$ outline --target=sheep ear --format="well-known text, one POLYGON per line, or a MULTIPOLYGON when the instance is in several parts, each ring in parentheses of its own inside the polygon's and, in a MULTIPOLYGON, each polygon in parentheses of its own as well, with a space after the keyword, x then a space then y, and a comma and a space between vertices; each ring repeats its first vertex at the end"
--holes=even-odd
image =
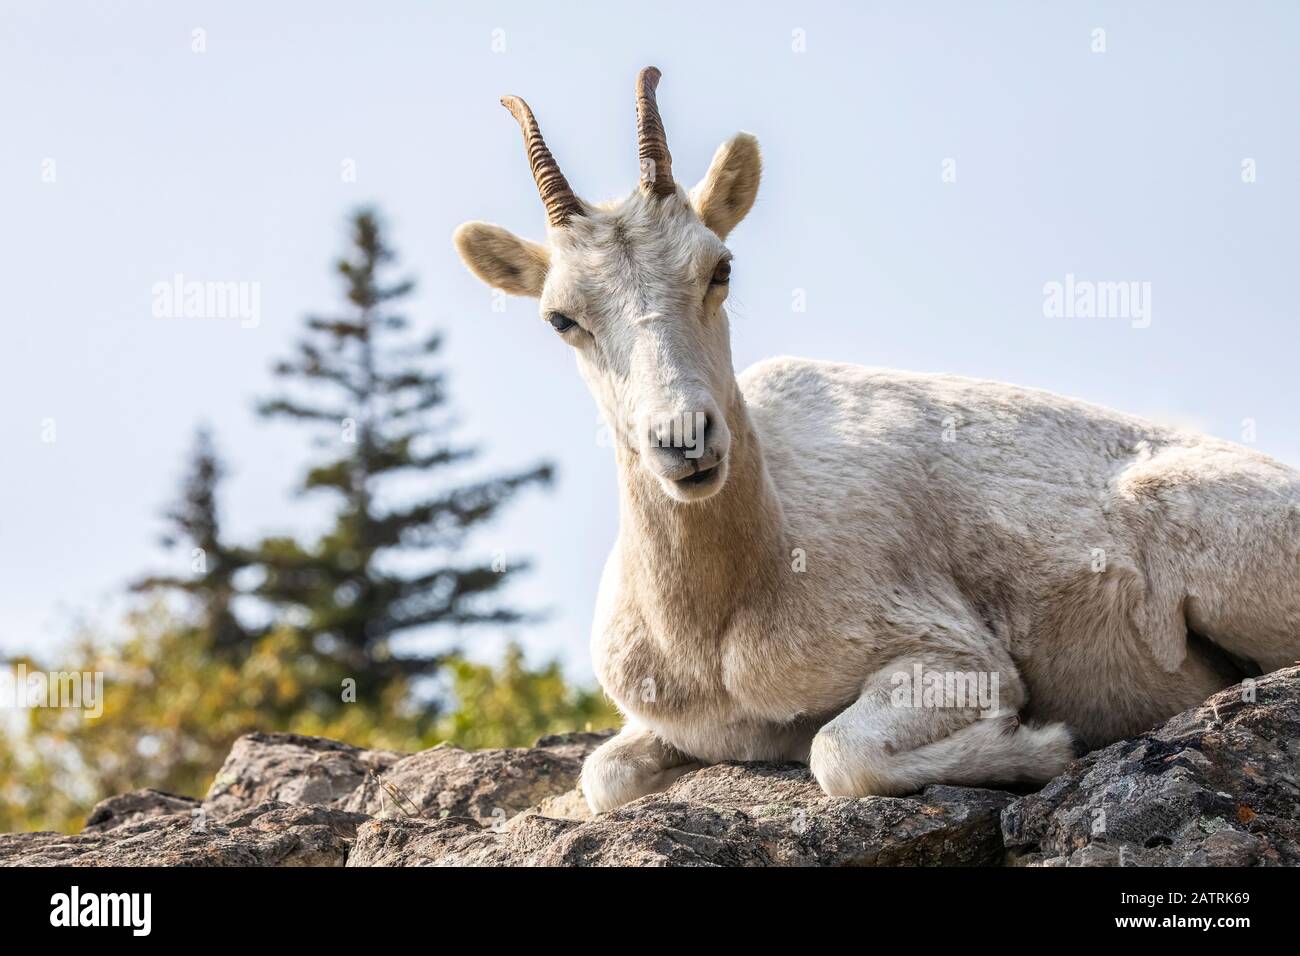
POLYGON ((691 192, 691 203, 700 219, 723 240, 749 211, 755 200, 761 176, 761 157, 757 139, 750 133, 740 133, 719 147, 705 176, 691 192))
POLYGON ((463 262, 480 279, 491 287, 504 290, 507 294, 540 298, 549 265, 549 252, 545 246, 520 238, 504 228, 484 222, 468 222, 458 227, 453 236, 455 246, 463 262))

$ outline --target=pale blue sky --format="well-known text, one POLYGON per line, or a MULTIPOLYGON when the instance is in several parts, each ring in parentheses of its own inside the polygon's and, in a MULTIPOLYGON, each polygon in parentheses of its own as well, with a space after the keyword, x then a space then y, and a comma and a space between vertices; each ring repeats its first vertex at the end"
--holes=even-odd
MULTIPOLYGON (((172 496, 195 423, 210 421, 235 472, 223 505, 238 537, 310 527, 317 515, 285 497, 311 450, 297 429, 260 423, 250 410, 308 310, 327 310, 338 298, 328 264, 340 251, 347 211, 374 202, 389 218, 392 240, 422 284, 409 312, 418 329, 442 328, 463 437, 485 445, 484 469, 555 459, 559 487, 520 502, 478 545, 533 554, 539 569, 513 591, 519 602, 556 608, 550 622, 515 632, 537 656, 557 655, 586 678, 589 619, 600 569, 616 530, 616 475, 570 353, 523 299, 492 312, 490 295, 456 261, 449 236, 460 221, 485 218, 538 238, 544 221, 514 123, 496 101, 507 91, 528 98, 572 184, 590 199, 622 194, 634 186, 633 77, 649 62, 664 70, 660 101, 679 179, 694 183, 719 143, 740 128, 756 132, 765 149, 765 179, 755 211, 733 236, 732 330, 738 368, 775 353, 965 374, 1038 386, 1237 440, 1253 418, 1258 448, 1300 465, 1296 332, 1300 4, 1272 3, 429 3, 5 3, 0 16, 0 239, 6 334, 0 352, 0 649, 50 649, 66 637, 74 618, 107 619, 126 579, 174 560, 156 547, 159 508, 172 496), (152 317, 150 287, 179 272, 190 278, 261 283, 262 324, 152 317), (1152 323, 1143 330, 1122 319, 1044 318, 1042 287, 1070 273, 1082 279, 1151 282, 1152 323), (191 52, 193 28, 206 30, 206 53, 191 52), (1258 181, 1242 183, 1242 160, 1254 159, 1258 181), (1093 29, 1105 29, 1106 53, 1092 53, 1093 29), (356 161, 357 182, 341 182, 343 160, 356 161), (58 441, 42 443, 42 421, 53 418, 58 441), (806 290, 807 312, 792 311, 794 289, 806 290), (956 160, 956 183, 940 179, 946 158, 956 160), (792 50, 793 30, 805 31, 806 52, 792 50)), ((480 632, 481 653, 495 655, 507 634, 480 632)))

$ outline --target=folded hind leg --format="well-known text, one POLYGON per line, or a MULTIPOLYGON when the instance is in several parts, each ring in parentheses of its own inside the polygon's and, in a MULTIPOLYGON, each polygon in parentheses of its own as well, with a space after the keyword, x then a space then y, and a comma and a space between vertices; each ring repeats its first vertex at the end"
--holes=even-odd
POLYGON ((812 743, 809 766, 824 791, 833 796, 898 795, 914 792, 931 783, 989 786, 1026 782, 1043 783, 1061 773, 1074 757, 1074 738, 1063 723, 1031 726, 1022 723, 1016 711, 1025 698, 1018 674, 1005 667, 983 671, 970 669, 968 660, 958 664, 931 659, 896 662, 871 675, 857 701, 819 730, 812 743), (954 674, 983 678, 987 691, 978 707, 964 706, 946 694, 919 695, 912 690, 918 677, 930 688, 954 674))
POLYGON ((1247 664, 1254 663, 1259 671, 1266 672, 1300 662, 1300 611, 1263 596, 1256 604, 1248 594, 1219 600, 1216 595, 1189 597, 1185 606, 1188 626, 1196 634, 1210 641, 1232 656, 1245 674, 1253 673, 1247 664))
POLYGON ((1268 671, 1300 660, 1300 472, 1247 449, 1208 439, 1194 445, 1169 447, 1131 467, 1118 479, 1117 487, 1139 528, 1144 569, 1151 594, 1168 596, 1172 607, 1179 602, 1188 627, 1229 654, 1268 671))
POLYGON ((1221 485, 1196 493, 1201 547, 1191 554, 1191 572, 1186 581, 1184 610, 1189 628, 1238 658, 1257 664, 1265 672, 1300 661, 1300 475, 1292 484, 1266 490, 1244 479, 1229 490, 1221 485))

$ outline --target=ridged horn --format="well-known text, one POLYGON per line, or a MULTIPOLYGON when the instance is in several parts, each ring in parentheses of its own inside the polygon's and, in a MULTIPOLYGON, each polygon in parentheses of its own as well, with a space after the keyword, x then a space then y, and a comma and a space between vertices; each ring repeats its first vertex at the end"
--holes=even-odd
POLYGON ((651 66, 642 70, 637 79, 636 100, 640 180, 643 188, 659 196, 673 195, 676 190, 672 174, 672 159, 656 100, 656 89, 662 74, 656 67, 651 66))
POLYGON ((549 223, 555 227, 563 227, 572 217, 584 215, 582 203, 573 192, 552 154, 546 145, 534 115, 524 100, 516 96, 504 96, 500 102, 509 110, 521 127, 531 169, 546 210, 549 223))

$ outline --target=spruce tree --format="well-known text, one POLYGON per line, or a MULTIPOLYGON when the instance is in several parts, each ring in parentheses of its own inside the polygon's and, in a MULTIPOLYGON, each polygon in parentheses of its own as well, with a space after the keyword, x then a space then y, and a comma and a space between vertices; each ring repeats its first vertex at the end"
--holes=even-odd
POLYGON ((249 565, 249 556, 243 548, 225 542, 219 518, 218 491, 226 472, 209 429, 201 427, 197 431, 194 446, 178 500, 164 512, 166 528, 160 542, 167 549, 187 548, 188 574, 154 575, 136 581, 131 589, 146 593, 181 593, 190 599, 195 625, 192 631, 205 639, 214 652, 237 656, 247 652, 250 634, 236 616, 233 605, 239 593, 235 578, 238 573, 249 565))
POLYGON ((308 546, 291 539, 269 539, 261 545, 259 559, 266 572, 260 595, 295 612, 291 619, 311 637, 316 652, 343 663, 356 678, 358 696, 371 700, 394 678, 427 673, 442 663, 440 654, 394 654, 393 639, 425 627, 514 622, 524 616, 495 593, 525 563, 467 562, 456 557, 473 531, 488 521, 522 488, 551 481, 549 464, 443 488, 429 496, 394 504, 382 492, 400 483, 400 476, 418 476, 420 488, 436 487, 440 469, 473 459, 475 451, 450 442, 445 375, 435 365, 442 339, 436 334, 418 340, 407 331, 407 319, 394 309, 414 288, 413 279, 389 277, 395 257, 384 241, 375 213, 365 210, 352 216, 350 253, 337 263, 347 305, 337 316, 310 316, 293 358, 277 363, 274 373, 297 388, 261 403, 260 414, 315 426, 318 445, 335 451, 307 471, 299 490, 328 494, 336 504, 331 529, 308 546), (420 570, 409 570, 411 554, 426 559, 420 570))

